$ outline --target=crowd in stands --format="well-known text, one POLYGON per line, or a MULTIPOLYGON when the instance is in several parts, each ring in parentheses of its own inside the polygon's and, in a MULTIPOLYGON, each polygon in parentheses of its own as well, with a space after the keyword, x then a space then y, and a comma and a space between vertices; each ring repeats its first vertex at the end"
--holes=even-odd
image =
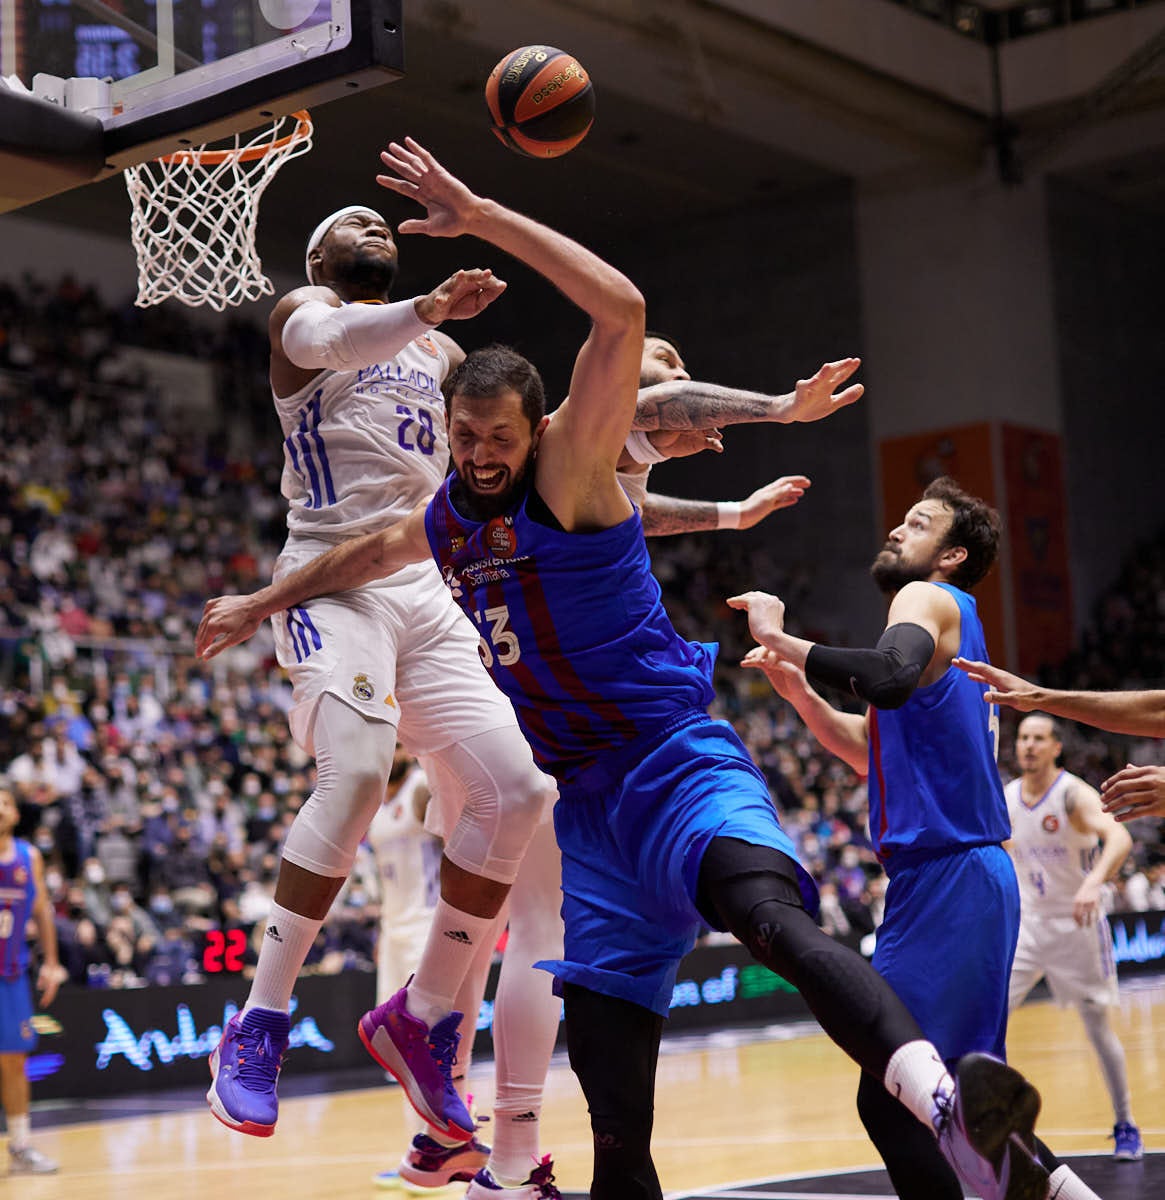
MULTIPOLYGON (((0 543, 0 771, 21 804, 21 832, 41 849, 70 981, 86 987, 198 981, 204 932, 211 928, 254 930, 267 913, 284 835, 312 787, 314 767, 290 739, 285 714, 291 695, 276 666, 269 630, 209 665, 191 658, 192 635, 207 596, 253 589, 267 580, 283 534, 278 430, 268 410, 265 337, 240 322, 212 330, 191 325, 180 311, 111 309, 67 278, 54 288, 27 278, 0 285, 0 543), (177 405, 163 404, 147 379, 117 351, 126 344, 193 354, 217 367, 219 401, 231 415, 232 438, 223 439, 220 421, 195 422, 177 405)), ((867 840, 865 782, 822 749, 761 675, 736 666, 749 644, 746 623, 724 605, 724 596, 754 585, 781 593, 795 612, 808 582, 792 564, 779 564, 753 540, 710 534, 653 542, 653 559, 672 618, 684 636, 721 641, 715 714, 733 721, 771 785, 783 822, 822 889, 822 924, 836 935, 862 939, 879 923, 885 880, 867 840)), ((1165 674, 1165 538, 1143 548, 1098 605, 1077 653, 1048 679, 1060 685, 1096 687, 1157 684, 1165 674)), ((347 888, 309 957, 307 970, 373 969, 378 912, 373 873, 347 888)), ((1137 851, 1118 888, 1119 905, 1165 909, 1165 850, 1154 827, 1135 831, 1137 851)), ((1105 735, 1073 730, 1066 765, 1093 783, 1148 749, 1105 735)))

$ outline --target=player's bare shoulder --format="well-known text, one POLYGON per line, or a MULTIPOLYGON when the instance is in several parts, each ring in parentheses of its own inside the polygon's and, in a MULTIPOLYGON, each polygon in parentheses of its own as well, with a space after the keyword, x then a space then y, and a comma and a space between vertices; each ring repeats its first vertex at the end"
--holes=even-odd
POLYGON ((451 336, 435 328, 428 336, 435 342, 444 353, 448 361, 448 373, 452 373, 465 359, 466 353, 451 336))

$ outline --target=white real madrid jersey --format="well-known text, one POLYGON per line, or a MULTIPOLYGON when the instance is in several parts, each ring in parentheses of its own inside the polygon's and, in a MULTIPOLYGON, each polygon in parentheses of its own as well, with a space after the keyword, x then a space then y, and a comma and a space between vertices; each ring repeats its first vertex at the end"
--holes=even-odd
POLYGON ((441 850, 439 840, 427 833, 415 810, 415 799, 419 789, 427 786, 426 776, 419 766, 414 765, 404 777, 391 800, 381 805, 369 825, 366 838, 376 860, 386 902, 385 917, 390 921, 434 906, 439 892, 438 871, 441 850))
POLYGON ((1093 834, 1080 833, 1073 825, 1066 809, 1066 797, 1072 785, 1082 781, 1062 770, 1044 795, 1029 807, 1022 798, 1022 779, 1013 780, 1005 789, 1012 830, 1010 849, 1016 868, 1024 910, 1050 916, 1072 915, 1074 897, 1099 852, 1099 839, 1093 834))
POLYGON ((273 397, 284 436, 284 465, 281 490, 290 505, 287 522, 290 533, 331 539, 355 536, 400 520, 433 495, 447 473, 449 453, 444 404, 440 386, 449 368, 448 358, 436 339, 424 334, 400 351, 393 360, 352 371, 322 371, 306 386, 287 398, 273 397))

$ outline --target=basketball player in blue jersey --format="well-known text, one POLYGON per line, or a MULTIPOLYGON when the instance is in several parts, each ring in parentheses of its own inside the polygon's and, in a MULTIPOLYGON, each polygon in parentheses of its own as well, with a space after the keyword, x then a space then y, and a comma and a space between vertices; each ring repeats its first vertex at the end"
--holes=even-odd
MULTIPOLYGON (((402 224, 399 232, 451 237, 470 233, 503 249, 546 277, 590 318, 591 330, 575 362, 569 393, 549 422, 539 375, 531 363, 504 346, 473 352, 453 374, 446 388, 454 472, 432 500, 390 529, 348 542, 254 595, 208 606, 196 641, 200 654, 249 637, 264 615, 318 594, 378 577, 433 554, 452 593, 480 632, 483 658, 497 686, 511 699, 540 765, 559 781, 555 826, 563 857, 564 959, 547 964, 565 996, 569 1055, 590 1107, 595 1153, 592 1198, 661 1197, 650 1149, 657 1049, 679 962, 704 919, 735 932, 759 960, 796 984, 831 1037, 914 1111, 984 1200, 1026 1200, 1044 1195, 1046 1177, 1025 1148, 1040 1101, 1020 1075, 985 1055, 963 1060, 957 1086, 901 1001, 864 961, 820 932, 806 908, 815 894, 775 816, 767 786, 729 726, 707 718, 714 648, 680 640, 667 618, 649 568, 640 519, 616 479, 616 467, 633 419, 644 334, 643 299, 623 275, 573 241, 471 192, 411 138, 385 152, 383 185, 424 205, 428 215, 402 224)), ((501 1190, 485 1171, 469 1187, 473 1200, 501 1190)), ((528 1179, 529 1197, 549 1195, 544 1163, 528 1179)))
POLYGON ((19 817, 14 794, 0 785, 0 1096, 8 1127, 8 1174, 55 1174, 58 1164, 30 1145, 30 1092, 25 1059, 38 1042, 31 1024, 33 1010, 28 975, 29 956, 26 929, 30 916, 35 924, 41 945, 41 961, 37 982, 40 1005, 47 1007, 54 1000, 63 975, 58 958, 56 931, 44 881, 42 858, 37 847, 13 836, 19 817))
MULTIPOLYGON (((763 670, 779 693, 791 702, 823 746, 868 778, 871 840, 890 879, 873 965, 896 991, 948 1064, 976 1051, 1002 1057, 1005 1049, 1009 978, 1019 929, 1019 896, 1014 867, 1002 845, 1011 830, 996 763, 999 728, 997 709, 983 704, 983 687, 952 666, 956 657, 987 659, 983 632, 971 591, 996 561, 1000 528, 998 514, 947 477, 932 482, 890 537, 870 568, 875 582, 891 600, 886 628, 874 649, 836 649, 785 633, 783 605, 777 597, 754 591, 727 601, 748 613, 750 630, 759 644, 744 661, 763 670), (870 704, 865 716, 836 711, 810 685, 809 681, 849 691, 870 704)), ((878 1076, 864 1072, 857 1107, 902 1200, 959 1200, 963 1193, 955 1173, 902 1105, 882 1088, 878 1076)), ((1038 1155, 1048 1175, 1047 1195, 1061 1200, 1081 1200, 1094 1194, 1039 1142, 1038 1155)))

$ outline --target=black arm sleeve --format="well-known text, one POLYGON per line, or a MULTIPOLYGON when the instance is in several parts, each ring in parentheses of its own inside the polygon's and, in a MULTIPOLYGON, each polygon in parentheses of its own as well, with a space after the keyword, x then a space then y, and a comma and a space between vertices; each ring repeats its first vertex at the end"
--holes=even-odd
POLYGON ((916 623, 901 623, 887 628, 874 649, 842 649, 815 644, 809 651, 806 662, 806 674, 812 681, 848 691, 878 708, 889 709, 901 707, 908 700, 935 651, 935 642, 929 633, 916 623))

